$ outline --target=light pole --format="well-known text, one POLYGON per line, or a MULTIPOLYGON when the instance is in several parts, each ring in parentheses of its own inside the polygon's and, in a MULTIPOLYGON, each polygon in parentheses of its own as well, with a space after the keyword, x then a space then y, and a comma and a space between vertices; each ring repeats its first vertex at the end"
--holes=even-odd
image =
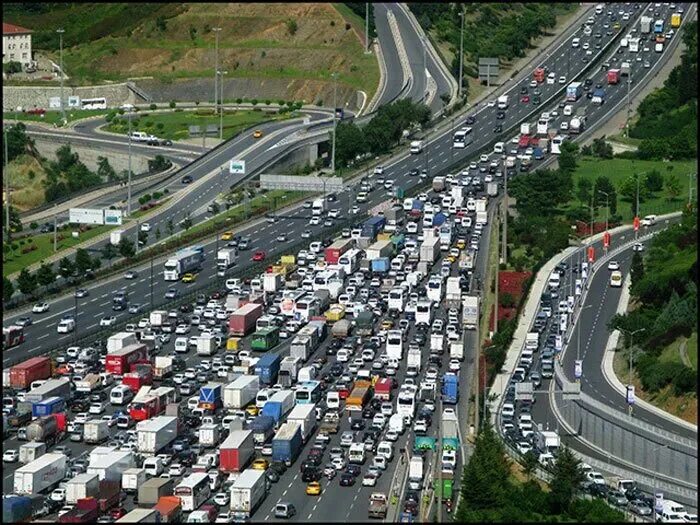
POLYGON ((627 92, 626 96, 627 100, 627 105, 626 126, 626 130, 625 132, 627 137, 629 137, 629 128, 631 109, 630 98, 630 94, 632 79, 631 80, 632 72, 631 67, 628 74, 627 85, 627 92))
POLYGON ((219 33, 222 29, 220 27, 216 27, 211 29, 215 34, 215 64, 214 87, 214 106, 215 110, 214 114, 216 115, 216 110, 218 107, 218 103, 217 96, 218 92, 217 87, 217 76, 219 72, 218 59, 218 51, 219 33))
MULTIPOLYGON (((653 457, 658 461, 659 456, 656 455, 656 452, 664 448, 668 448, 668 444, 661 444, 653 449, 651 453, 651 457, 653 457)), ((658 469, 654 468, 656 469, 652 469, 653 474, 652 487, 652 493, 654 500, 656 500, 656 490, 655 486, 656 482, 656 473, 658 469)), ((657 521, 655 501, 652 507, 652 523, 657 521)))
MULTIPOLYGON (((580 342, 581 324, 582 322, 581 317, 583 310, 593 307, 593 304, 588 304, 590 305, 585 306, 580 309, 576 329, 577 327, 577 346, 576 361, 580 361, 580 357, 581 341, 580 342)), ((580 382, 580 378, 576 378, 576 382, 580 382)))
POLYGON ((131 172, 132 174, 131 159, 132 154, 131 151, 131 145, 132 141, 131 136, 131 112, 127 112, 128 126, 128 177, 127 186, 128 184, 127 193, 127 217, 130 217, 131 213, 131 172))
POLYGON ((10 239, 11 234, 10 229, 10 191, 11 191, 10 187, 8 165, 8 139, 7 135, 9 126, 4 126, 5 142, 4 169, 5 167, 4 173, 6 192, 6 230, 8 242, 10 239))
MULTIPOLYGON (((632 342, 635 334, 646 330, 646 328, 641 328, 631 332, 620 328, 618 330, 628 336, 628 340, 629 344, 628 348, 629 352, 629 358, 628 381, 628 387, 632 387, 633 356, 633 346, 632 342)), ((628 402, 628 412, 630 416, 633 414, 633 405, 628 402)))
POLYGON ((424 77, 423 90, 423 94, 422 98, 427 102, 427 85, 428 87, 427 78, 427 74, 426 51, 426 37, 422 35, 421 40, 423 47, 423 73, 424 77))
POLYGON ((334 83, 334 97, 333 120, 333 134, 332 147, 331 170, 334 175, 335 173, 335 161, 336 139, 337 113, 337 80, 338 72, 331 73, 334 83))
POLYGON ((369 53, 370 42, 369 39, 369 5, 370 5, 367 1, 365 8, 366 12, 365 21, 365 40, 366 46, 365 53, 369 53))
POLYGON ((223 140, 223 85, 224 75, 228 74, 228 71, 219 71, 220 75, 220 80, 219 84, 220 92, 219 117, 220 115, 219 138, 221 140, 223 140))
MULTIPOLYGON (((639 209, 639 187, 640 177, 638 173, 637 176, 636 199, 635 216, 638 217, 640 216, 639 209)), ((638 230, 636 227, 634 232, 635 240, 637 240, 638 236, 638 230)))
POLYGON ((460 34, 460 45, 459 68, 459 81, 458 90, 459 98, 462 99, 462 95, 463 71, 463 43, 464 21, 464 17, 465 15, 463 5, 460 14, 461 19, 460 34))
POLYGON ((508 183, 507 185, 508 178, 505 169, 506 155, 502 154, 502 159, 504 174, 504 201, 503 240, 502 257, 503 255, 503 263, 507 266, 507 231, 508 209, 508 183))
POLYGON ((64 103, 64 84, 63 79, 64 75, 63 70, 63 57, 62 38, 65 31, 63 28, 60 28, 55 31, 59 34, 60 60, 60 104, 62 119, 64 125, 66 120, 65 114, 64 103))
MULTIPOLYGON (((605 232, 608 233, 608 229, 609 209, 609 193, 606 192, 602 190, 598 190, 598 193, 600 193, 606 196, 606 215, 605 228, 605 232)), ((606 254, 607 252, 607 246, 604 245, 604 248, 606 254)))

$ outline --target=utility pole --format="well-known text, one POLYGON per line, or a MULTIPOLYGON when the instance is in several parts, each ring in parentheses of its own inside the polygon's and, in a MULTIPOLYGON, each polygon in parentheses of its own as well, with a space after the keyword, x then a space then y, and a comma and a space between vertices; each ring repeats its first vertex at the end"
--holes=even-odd
POLYGON ((74 312, 75 324, 73 333, 74 333, 74 343, 75 345, 77 341, 78 327, 78 300, 77 291, 78 289, 76 284, 76 288, 74 294, 74 312))
POLYGON ((135 253, 138 253, 139 249, 139 238, 140 232, 139 221, 137 218, 136 225, 136 229, 135 248, 135 253))
MULTIPOLYGON (((606 192, 602 190, 598 190, 598 192, 606 196, 606 214, 605 229, 606 233, 608 232, 609 208, 609 194, 606 192)), ((607 253, 607 247, 604 246, 605 253, 607 253)))
POLYGON ((218 106, 218 102, 217 95, 218 97, 217 82, 217 78, 219 73, 218 58, 218 48, 220 27, 216 27, 211 29, 215 34, 215 64, 214 87, 214 114, 216 115, 217 110, 218 106))
POLYGON ((131 145, 132 141, 131 134, 131 118, 132 112, 127 112, 128 118, 128 179, 127 186, 128 184, 127 195, 127 217, 130 217, 131 213, 131 174, 132 170, 131 161, 131 145))
MULTIPOLYGON (((476 337, 476 345, 475 354, 476 358, 475 367, 475 382, 476 386, 475 399, 475 432, 478 436, 479 430, 479 409, 480 365, 480 320, 477 316, 477 322, 475 323, 476 337)), ((476 290, 477 296, 481 291, 476 290)))
POLYGON ((460 12, 461 21, 460 34, 460 45, 459 68, 459 81, 458 90, 459 98, 462 99, 463 69, 463 43, 464 21, 464 17, 465 15, 463 5, 460 12))
POLYGON ((508 178, 505 165, 506 160, 506 156, 504 153, 502 156, 502 160, 504 183, 504 208, 503 231, 503 240, 502 253, 503 261, 504 265, 507 265, 507 231, 508 209, 508 178))
POLYGON ((369 3, 366 3, 366 7, 365 28, 365 39, 366 47, 365 52, 367 53, 371 52, 369 50, 370 45, 369 36, 369 3))
POLYGON ((333 134, 332 147, 331 170, 334 175, 335 173, 335 161, 336 139, 337 115, 337 79, 338 73, 334 71, 331 75, 334 81, 334 97, 333 120, 333 134))
POLYGON ((441 396, 439 396, 438 403, 438 422, 438 440, 437 447, 438 453, 435 462, 438 468, 438 486, 435 492, 437 501, 437 523, 442 523, 442 504, 443 494, 442 469, 440 464, 442 457, 442 442, 444 430, 441 423, 442 407, 442 401, 441 396))
POLYGON ((58 205, 54 204, 54 217, 53 240, 54 254, 57 250, 57 206, 58 205))
POLYGON ((627 96, 626 94, 627 102, 626 128, 626 136, 629 137, 629 129, 631 109, 630 98, 630 93, 632 80, 631 79, 632 72, 631 67, 628 74, 627 85, 627 96))
POLYGON ((64 78, 63 63, 63 55, 62 38, 65 31, 63 28, 60 28, 55 31, 59 34, 60 60, 60 106, 62 118, 63 123, 65 124, 66 120, 64 104, 64 83, 63 76, 64 78))
MULTIPOLYGON (((496 222, 497 234, 497 262, 495 278, 495 290, 494 327, 493 332, 496 333, 498 329, 498 319, 499 297, 499 276, 501 259, 500 246, 501 246, 500 239, 500 226, 498 222, 496 222)), ((499 214, 500 219, 501 214, 499 214)), ((478 402, 477 405, 478 408, 478 402)))
MULTIPOLYGON (((645 328, 641 328, 632 332, 622 329, 618 329, 629 337, 629 344, 628 348, 629 352, 629 358, 628 381, 628 386, 632 386, 633 359, 633 345, 632 341, 635 334, 646 330, 645 328)), ((633 405, 628 403, 628 413, 630 416, 633 415, 633 405)))
POLYGON ((8 242, 11 238, 10 219, 10 208, 11 204, 10 197, 10 193, 11 189, 9 180, 8 161, 8 139, 7 135, 8 131, 8 126, 4 126, 5 140, 4 171, 4 175, 6 191, 6 230, 8 242))
MULTIPOLYGON (((640 178, 639 174, 636 174, 637 181, 636 194, 636 205, 635 209, 636 211, 635 216, 638 217, 640 216, 639 209, 639 186, 640 178)), ((634 234, 635 238, 636 241, 638 237, 638 230, 635 228, 634 234)))
POLYGON ((151 249, 150 266, 150 297, 151 309, 153 309, 154 305, 153 284, 153 252, 151 249))
POLYGON ((427 104, 427 88, 428 84, 427 77, 427 72, 426 51, 427 49, 426 38, 424 35, 421 39, 423 47, 423 73, 424 77, 423 98, 427 104))
MULTIPOLYGON (((580 359, 580 355, 581 343, 580 336, 582 320, 581 317, 583 310, 590 308, 594 305, 590 304, 580 309, 576 328, 577 330, 577 347, 576 360, 579 361, 580 359)), ((580 383, 580 378, 577 378, 576 381, 580 383)))

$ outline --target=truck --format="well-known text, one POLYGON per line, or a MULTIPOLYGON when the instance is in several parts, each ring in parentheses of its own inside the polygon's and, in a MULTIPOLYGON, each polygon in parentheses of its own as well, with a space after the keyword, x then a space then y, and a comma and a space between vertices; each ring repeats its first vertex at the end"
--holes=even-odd
POLYGON ((177 437, 178 433, 178 418, 171 416, 157 416, 157 417, 136 423, 137 435, 137 450, 143 454, 157 454, 177 437))
POLYGON ((128 512, 114 523, 160 523, 160 514, 155 508, 147 509, 137 508, 128 512))
POLYGON ((279 343, 279 328, 276 326, 268 326, 258 330, 252 335, 250 345, 252 350, 265 351, 272 349, 279 343))
POLYGON ((27 390, 33 381, 48 379, 52 374, 50 357, 34 357, 10 368, 10 385, 13 389, 20 390, 27 390))
POLYGON ((248 428, 253 432, 253 438, 255 445, 260 447, 270 439, 274 435, 275 419, 270 416, 260 414, 248 424, 248 428))
POLYGON ((58 523, 92 523, 96 521, 100 514, 99 504, 97 498, 92 497, 77 500, 74 508, 63 514, 58 519, 58 523))
POLYGON ((454 341, 450 343, 450 359, 457 359, 463 362, 464 358, 464 344, 460 341, 454 341))
POLYGON ((160 497, 172 495, 174 490, 174 478, 168 478, 154 477, 144 482, 138 489, 138 499, 139 505, 153 505, 157 503, 160 497))
POLYGON ((182 504, 180 496, 161 496, 153 509, 159 513, 161 523, 177 523, 182 521, 182 504))
POLYGON ((313 344, 313 339, 307 336, 297 334, 293 339, 290 348, 290 358, 298 358, 301 362, 305 362, 314 349, 313 344))
POLYGON ((351 325, 350 321, 347 319, 342 319, 333 324, 331 331, 331 333, 334 338, 343 338, 347 337, 350 331, 351 325))
POLYGON ((593 95, 591 101, 592 103, 597 105, 601 105, 604 103, 605 99, 605 91, 602 89, 598 89, 594 90, 593 95))
POLYGON ((461 297, 462 293, 460 285, 460 277, 448 277, 446 285, 446 292, 445 299, 447 308, 453 308, 451 307, 459 308, 461 301, 461 297))
POLYGON ((410 146, 410 153, 413 154, 419 154, 422 152, 423 146, 423 142, 419 140, 414 140, 416 141, 411 141, 410 146))
POLYGON ((168 318, 167 311, 163 310, 155 310, 149 313, 149 322, 152 328, 159 328, 165 324, 168 324, 168 318))
POLYGON ((444 335, 437 333, 431 333, 430 340, 430 352, 436 352, 442 354, 444 350, 444 335))
POLYGON ((533 73, 533 78, 536 82, 540 83, 544 82, 545 78, 545 72, 544 68, 540 67, 536 67, 533 73))
POLYGON ((82 473, 69 480, 66 484, 65 502, 68 504, 74 504, 80 499, 92 497, 97 497, 99 494, 99 479, 96 474, 82 473))
POLYGON ((569 127, 569 133, 572 134, 578 134, 583 130, 584 126, 583 121, 578 117, 574 117, 570 120, 569 127))
POLYGON ((120 230, 113 230, 110 234, 110 243, 114 246, 118 246, 121 241, 122 237, 124 233, 124 230, 118 229, 120 230))
POLYGON ((498 194, 498 183, 496 182, 489 182, 491 183, 487 183, 486 189, 487 191, 487 195, 493 197, 497 196, 498 194))
POLYGON ((147 477, 145 469, 133 467, 135 468, 129 468, 124 471, 121 478, 121 487, 127 494, 136 493, 138 492, 140 486, 146 481, 147 477))
POLYGON ((560 438, 557 432, 537 430, 535 433, 535 446, 540 452, 544 453, 555 454, 558 452, 560 445, 560 438))
POLYGON ((381 399, 385 401, 391 401, 392 381, 390 378, 379 378, 374 386, 374 398, 381 399))
POLYGON ((371 268, 372 272, 377 273, 387 273, 390 269, 390 261, 388 257, 382 257, 376 258, 371 260, 371 268))
POLYGON ((676 28, 680 27, 681 23, 681 13, 677 12, 671 14, 671 26, 672 28, 676 28))
POLYGON ((50 490, 62 480, 66 474, 67 458, 64 454, 48 453, 25 465, 18 468, 14 473, 14 493, 19 495, 28 494, 38 494, 50 490))
POLYGON ((352 247, 353 243, 352 239, 348 238, 340 238, 333 243, 329 246, 325 248, 324 253, 324 260, 329 264, 337 264, 340 257, 347 251, 352 247))
POLYGON ((218 351, 217 341, 213 335, 209 334, 204 334, 196 337, 196 351, 197 355, 204 356, 210 356, 216 353, 217 349, 218 351))
POLYGON ((443 404, 457 404, 459 399, 459 381, 457 375, 453 373, 445 373, 442 378, 442 382, 441 393, 443 404))
POLYGON ((263 273, 263 291, 267 292, 272 293, 276 292, 282 288, 284 284, 284 279, 282 274, 277 272, 263 273))
POLYGON ((58 413, 50 416, 42 417, 36 419, 26 426, 26 437, 28 441, 37 441, 46 443, 48 446, 54 444, 62 436, 66 429, 66 420, 65 413, 58 413))
POLYGON ((263 310, 263 305, 259 303, 253 303, 249 302, 242 306, 231 314, 229 318, 229 335, 240 337, 247 335, 255 326, 257 319, 262 316, 263 310))
POLYGON ((364 222, 361 229, 361 237, 371 238, 372 240, 376 238, 378 234, 384 227, 386 223, 386 218, 383 216, 374 216, 364 222))
POLYGON ((378 258, 384 258, 390 256, 393 252, 393 243, 389 240, 379 240, 368 247, 365 251, 365 259, 371 261, 378 258))
POLYGON ((408 477, 409 483, 408 485, 410 489, 415 490, 419 490, 422 488, 423 472, 423 456, 414 456, 410 458, 409 469, 409 473, 408 477))
POLYGON ((254 401, 257 394, 260 389, 260 381, 257 375, 242 375, 224 387, 223 398, 223 404, 226 409, 240 409, 254 401))
POLYGON ((123 374, 122 379, 122 385, 127 386, 135 393, 136 393, 144 386, 152 385, 153 374, 151 365, 141 364, 132 365, 131 370, 133 371, 123 374))
POLYGON ((222 383, 210 382, 200 388, 199 403, 198 407, 207 410, 214 411, 222 406, 222 395, 223 385, 222 383))
POLYGON ((582 95, 583 91, 583 86, 581 82, 573 82, 567 86, 566 93, 566 101, 571 102, 577 101, 582 95))
POLYGON ((281 358, 278 354, 266 353, 260 357, 259 361, 255 364, 255 375, 259 377, 262 384, 267 385, 271 385, 275 383, 279 372, 281 358))
POLYGON ((523 135, 530 135, 531 129, 531 127, 529 122, 522 122, 520 126, 520 134, 523 135))
POLYGON ((421 352, 420 348, 412 348, 408 350, 407 357, 407 368, 414 367, 420 370, 421 362, 421 352))
POLYGON ((234 519, 243 519, 250 518, 258 507, 266 497, 269 487, 269 483, 264 471, 251 469, 247 469, 240 474, 234 482, 230 490, 230 511, 234 515, 234 519))
POLYGON ((441 417, 442 441, 443 450, 452 450, 459 451, 459 443, 458 420, 455 410, 451 408, 444 408, 441 417))
POLYGON ((87 472, 97 474, 101 480, 120 482, 123 472, 128 469, 136 466, 135 453, 127 451, 114 451, 109 453, 97 456, 91 457, 87 472))
POLYGON ((518 140, 518 147, 522 149, 526 148, 529 146, 531 137, 529 136, 531 135, 520 135, 519 139, 518 140))
POLYGON ((502 95, 498 97, 497 102, 497 108, 503 110, 508 108, 509 102, 508 95, 502 95))
POLYGON ((195 272, 201 270, 205 258, 203 247, 195 246, 197 247, 189 247, 178 251, 165 261, 163 273, 165 281, 177 281, 186 273, 195 272))
MULTIPOLYGON (((283 387, 288 388, 296 381, 298 372, 302 364, 302 359, 298 356, 291 356, 286 356, 282 359, 279 372, 278 381, 283 387)), ((292 348, 294 348, 296 337, 292 342, 292 348)), ((307 337, 303 338, 308 341, 307 337)))
POLYGON ((158 379, 162 380, 172 375, 174 358, 171 356, 156 356, 155 358, 153 371, 154 379, 158 379))
POLYGON ((91 419, 86 422, 83 427, 83 439, 85 443, 92 444, 98 444, 108 439, 110 434, 108 422, 100 419, 91 419))
POLYGON ((329 411, 324 416, 319 429, 319 433, 331 434, 335 434, 338 432, 340 424, 340 418, 338 413, 329 411))
POLYGON ((434 192, 440 192, 446 189, 446 184, 445 177, 441 176, 437 176, 433 178, 432 184, 432 188, 434 192))
POLYGON ((218 250, 216 259, 217 275, 220 276, 224 276, 227 270, 231 268, 236 264, 237 252, 237 248, 233 247, 229 248, 223 248, 218 250))
POLYGON ((32 403, 32 413, 33 417, 41 417, 65 411, 65 398, 53 396, 45 399, 37 403, 32 403))
POLYGON ((475 223, 478 224, 487 224, 488 220, 488 212, 484 210, 483 211, 477 210, 476 212, 475 223))
POLYGON ((198 430, 198 436, 200 445, 204 447, 213 447, 217 445, 220 439, 220 426, 217 424, 202 424, 198 430))
POLYGON ((614 85, 619 83, 620 79, 620 69, 609 69, 607 73, 607 81, 609 85, 614 85))
POLYGON ((324 198, 317 198, 312 203, 312 216, 321 216, 325 212, 326 206, 326 202, 324 198))
POLYGON ((357 335, 363 336, 368 335, 372 335, 372 329, 374 320, 374 316, 373 312, 367 310, 363 310, 355 316, 355 331, 357 335))
POLYGON ((295 393, 291 390, 279 390, 265 403, 261 412, 264 415, 272 417, 276 426, 280 425, 283 419, 295 405, 295 393))
POLYGON ((474 330, 478 324, 479 320, 479 296, 468 295, 463 298, 462 307, 462 322, 464 327, 469 330, 474 330))
MULTIPOLYGON (((272 440, 272 462, 284 462, 287 466, 291 466, 299 455, 304 441, 302 435, 302 425, 297 421, 286 421, 279 429, 272 440)), ((298 405, 299 407, 304 406, 308 407, 312 405, 298 405)))
POLYGON ((107 338, 107 353, 110 354, 115 352, 130 345, 134 345, 139 343, 135 333, 131 332, 119 332, 107 338))
POLYGON ((628 77, 630 72, 630 63, 626 61, 625 61, 621 63, 620 68, 620 75, 626 77, 628 77))
POLYGON ((652 28, 652 18, 648 16, 642 16, 640 20, 640 33, 643 34, 648 34, 651 32, 652 28))
POLYGON ((19 450, 19 462, 23 464, 29 463, 37 459, 46 453, 47 448, 45 443, 41 442, 31 442, 20 445, 19 450))
POLYGON ((294 407, 287 417, 287 423, 298 423, 301 427, 301 434, 302 440, 305 444, 312 435, 317 426, 316 407, 314 404, 301 404, 294 407))
POLYGON ((368 517, 371 518, 381 519, 382 520, 386 518, 388 506, 388 501, 387 496, 383 493, 373 493, 370 495, 369 502, 368 517))
POLYGON ((101 386, 101 377, 97 374, 88 374, 81 380, 75 381, 75 388, 76 392, 85 393, 90 393, 101 386))
POLYGON ((470 249, 471 250, 465 250, 461 252, 459 261, 458 265, 461 270, 467 270, 470 274, 473 269, 476 256, 475 251, 470 249))
POLYGON ((423 262, 432 263, 436 261, 439 256, 440 252, 440 241, 439 237, 432 237, 430 238, 425 238, 420 247, 420 261, 423 262))

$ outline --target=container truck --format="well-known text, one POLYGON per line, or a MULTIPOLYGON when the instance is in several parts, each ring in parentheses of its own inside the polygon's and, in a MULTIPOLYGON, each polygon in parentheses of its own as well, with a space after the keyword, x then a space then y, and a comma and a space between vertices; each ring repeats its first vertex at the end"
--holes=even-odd
POLYGON ((101 377, 97 374, 87 374, 83 379, 75 382, 75 388, 76 392, 85 393, 91 393, 96 389, 101 386, 101 377))
MULTIPOLYGON (((291 387, 296 380, 299 369, 302 365, 301 357, 289 355, 291 356, 286 356, 282 359, 279 372, 278 381, 283 387, 287 388, 291 387)), ((294 346, 296 338, 292 342, 292 349, 294 346)))
POLYGON ((498 195, 498 183, 494 182, 489 182, 491 183, 488 183, 486 188, 487 190, 487 195, 494 197, 498 195))
POLYGON ((284 278, 282 274, 278 272, 272 272, 268 273, 263 273, 263 291, 270 293, 274 293, 283 288, 284 282, 284 278))
POLYGON ((352 247, 353 243, 352 239, 346 239, 342 238, 339 239, 329 246, 325 248, 324 253, 324 260, 329 264, 337 264, 340 257, 342 255, 352 247))
POLYGON ((166 310, 155 310, 149 313, 149 320, 151 327, 160 327, 168 322, 168 316, 166 310))
POLYGON ((441 392, 443 404, 457 404, 459 399, 459 383, 457 375, 452 373, 443 374, 441 392))
POLYGON ((317 426, 316 409, 315 404, 301 404, 294 407, 287 417, 287 423, 299 423, 301 427, 302 442, 306 443, 313 433, 317 426))
POLYGON ((90 497, 95 498, 99 496, 99 478, 96 474, 82 473, 69 480, 66 484, 65 502, 68 504, 74 504, 80 499, 88 498, 90 497))
POLYGON ((348 336, 351 328, 351 322, 347 319, 340 319, 342 320, 335 322, 331 330, 331 333, 334 338, 344 338, 348 336))
POLYGON ((46 416, 65 411, 65 400, 61 397, 49 397, 37 403, 32 403, 32 413, 33 417, 39 417, 46 416))
POLYGON ((458 341, 453 341, 450 345, 450 359, 457 359, 463 362, 464 358, 464 346, 462 342, 458 341))
POLYGON ((235 519, 243 519, 250 518, 267 495, 269 483, 264 471, 249 469, 242 472, 234 482, 230 490, 230 509, 235 519))
POLYGON ((178 418, 170 416, 159 416, 148 420, 139 422, 136 427, 137 433, 137 448, 140 453, 145 454, 156 454, 173 441, 178 436, 178 418))
POLYGON ((386 218, 382 216, 374 216, 364 222, 362 226, 361 233, 361 237, 365 237, 373 239, 377 237, 377 235, 384 227, 386 223, 386 218))
POLYGON ((54 444, 66 430, 66 422, 65 413, 52 414, 54 415, 38 418, 26 426, 26 437, 28 441, 36 441, 43 442, 50 446, 54 444))
POLYGON ((140 343, 131 344, 131 343, 117 349, 110 353, 105 357, 105 371, 116 376, 122 376, 130 371, 133 364, 147 361, 148 357, 147 345, 140 343))
POLYGON ((470 295, 464 297, 462 305, 462 321, 465 328, 469 330, 474 330, 478 324, 479 320, 479 296, 468 296, 470 295))
POLYGON ((169 496, 173 494, 174 488, 174 478, 164 478, 156 477, 148 480, 138 487, 138 499, 139 505, 155 505, 162 496, 169 496))
POLYGON ((38 494, 50 490, 62 480, 66 474, 67 462, 67 458, 65 454, 47 453, 38 458, 38 459, 18 468, 14 473, 14 493, 19 495, 28 494, 38 494))
POLYGON ((365 251, 365 258, 370 261, 377 258, 388 257, 393 253, 393 245, 390 240, 379 240, 373 244, 368 247, 365 251))
POLYGON ((180 496, 162 496, 153 508, 155 510, 160 514, 160 523, 177 523, 182 521, 182 504, 180 496))
POLYGON ((260 381, 257 375, 242 375, 224 387, 223 396, 223 404, 226 409, 240 409, 254 401, 257 394, 260 389, 260 381))
POLYGON ((642 16, 640 22, 640 32, 643 34, 647 34, 651 32, 652 26, 652 18, 648 16, 642 16))
POLYGON ((264 415, 270 416, 274 419, 276 427, 280 425, 285 415, 294 407, 295 401, 295 393, 291 390, 279 390, 265 403, 261 412, 264 415))
POLYGON ((31 442, 20 445, 19 450, 19 463, 26 464, 34 461, 46 453, 47 448, 45 443, 39 442, 31 442))
POLYGON ((219 448, 220 453, 219 458, 219 470, 227 473, 243 471, 255 454, 255 430, 231 430, 227 438, 221 444, 219 448))
POLYGON ((270 416, 260 414, 247 426, 253 433, 253 437, 255 445, 261 447, 274 434, 275 420, 270 416))
POLYGON ((509 100, 507 95, 502 95, 498 97, 497 101, 497 105, 498 109, 507 109, 509 104, 509 100))
POLYGON ((121 488, 127 493, 137 493, 141 485, 146 481, 147 477, 145 469, 141 468, 129 468, 124 471, 121 478, 121 488))
POLYGON ((97 474, 101 480, 113 481, 120 482, 123 472, 128 469, 135 467, 135 453, 126 451, 115 451, 109 453, 93 457, 91 457, 87 472, 97 474))
POLYGON ((34 357, 10 368, 10 386, 17 390, 28 390, 33 381, 48 379, 51 375, 51 361, 49 357, 34 357))
POLYGON ((115 523, 160 523, 160 513, 155 509, 144 509, 138 508, 130 511, 116 521, 115 523))
POLYGON ((138 340, 135 333, 131 332, 120 332, 111 336, 107 340, 107 350, 108 354, 112 353, 125 347, 131 345, 138 344, 138 340))
POLYGON ((164 262, 163 273, 164 281, 177 281, 186 273, 195 272, 201 270, 203 261, 205 257, 203 248, 198 246, 183 249, 178 251, 164 262))
POLYGON ((161 380, 166 378, 172 375, 173 369, 173 363, 174 359, 170 356, 156 356, 155 358, 153 374, 155 379, 161 380))
POLYGON ((261 383, 265 385, 271 385, 275 383, 279 372, 281 357, 277 354, 268 353, 261 356, 255 367, 255 375, 259 377, 261 383))
POLYGON ((92 497, 77 500, 75 507, 59 517, 58 519, 58 523, 92 523, 96 521, 100 514, 99 504, 97 498, 92 497))
POLYGON ((573 101, 577 101, 581 96, 583 92, 583 86, 581 82, 573 82, 567 86, 566 93, 566 101, 572 102, 573 101))
POLYGON ((459 308, 461 301, 461 297, 462 293, 460 285, 460 277, 448 277, 446 285, 446 293, 445 297, 447 309, 454 307, 459 308))
POLYGON ((220 439, 220 426, 217 424, 202 424, 198 430, 198 436, 200 445, 204 447, 215 447, 218 443, 220 439))
POLYGON ((436 261, 440 254, 440 241, 439 237, 425 238, 420 247, 420 261, 423 262, 432 263, 436 261))
POLYGON ((315 216, 319 216, 323 214, 325 210, 326 206, 325 199, 323 198, 318 198, 320 199, 315 199, 312 203, 312 215, 315 216))
POLYGON ((216 261, 217 273, 218 276, 224 276, 227 270, 233 267, 236 263, 237 252, 237 248, 233 247, 234 248, 227 248, 219 249, 217 253, 216 261))
MULTIPOLYGON (((303 442, 301 426, 300 422, 288 421, 282 425, 273 438, 272 443, 272 462, 284 462, 287 466, 291 466, 298 456, 301 450, 303 442)), ((308 407, 311 405, 304 405, 308 407)))
POLYGON ((259 303, 247 303, 232 313, 229 318, 229 334, 233 336, 242 337, 246 335, 252 331, 258 318, 262 316, 263 310, 263 305, 259 303))
POLYGON ((375 273, 387 273, 390 269, 390 261, 388 257, 382 257, 376 258, 371 260, 371 271, 375 273))
POLYGON ((453 450, 457 451, 460 450, 459 443, 458 418, 453 408, 444 408, 441 417, 441 427, 442 433, 443 449, 448 450, 453 450))
POLYGON ((108 439, 110 434, 108 422, 100 419, 91 419, 84 424, 83 431, 83 439, 85 443, 92 444, 98 444, 108 439))

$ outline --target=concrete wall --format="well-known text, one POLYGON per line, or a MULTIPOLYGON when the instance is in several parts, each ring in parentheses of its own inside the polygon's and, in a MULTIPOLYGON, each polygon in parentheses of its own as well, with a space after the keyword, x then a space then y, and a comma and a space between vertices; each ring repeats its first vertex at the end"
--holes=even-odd
MULTIPOLYGON (((104 150, 84 147, 71 144, 71 149, 79 155, 79 159, 92 171, 96 171, 98 166, 98 157, 105 156, 109 159, 109 163, 114 169, 118 173, 128 168, 128 154, 112 151, 107 154, 104 150)), ((41 155, 53 161, 56 160, 55 152, 63 144, 59 144, 55 141, 49 141, 34 137, 36 148, 41 155)), ((141 156, 132 152, 132 169, 133 173, 145 173, 148 169, 148 161, 150 157, 141 156)))
MULTIPOLYGON (((12 110, 18 107, 28 108, 39 107, 49 109, 49 98, 54 97, 60 97, 61 88, 52 86, 3 86, 3 108, 12 110)), ((133 103, 134 96, 124 83, 109 85, 77 87, 63 86, 65 104, 69 96, 78 96, 82 98, 89 98, 106 97, 108 107, 115 107, 127 103, 133 103)))

